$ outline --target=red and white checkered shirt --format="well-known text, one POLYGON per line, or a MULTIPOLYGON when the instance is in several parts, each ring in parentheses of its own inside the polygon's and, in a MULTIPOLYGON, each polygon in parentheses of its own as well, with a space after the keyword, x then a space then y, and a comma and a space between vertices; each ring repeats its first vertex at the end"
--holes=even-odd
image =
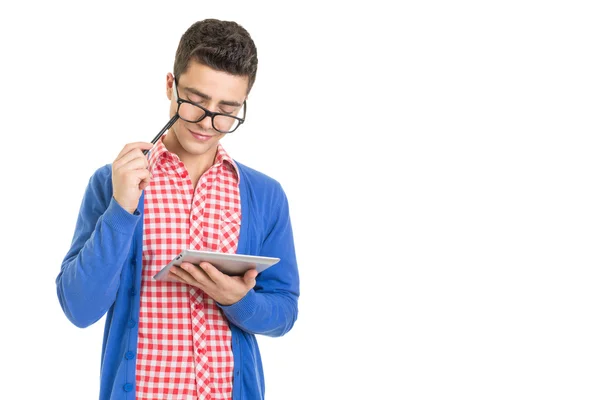
POLYGON ((231 332, 227 321, 214 301, 197 288, 177 282, 156 281, 152 277, 184 248, 232 253, 236 252, 240 229, 241 211, 237 167, 219 143, 214 165, 199 179, 195 191, 187 171, 177 155, 169 152, 160 139, 150 153, 149 166, 152 177, 150 185, 145 189, 144 208, 143 265, 136 370, 136 400, 173 400, 231 399, 234 360, 231 348, 231 332))

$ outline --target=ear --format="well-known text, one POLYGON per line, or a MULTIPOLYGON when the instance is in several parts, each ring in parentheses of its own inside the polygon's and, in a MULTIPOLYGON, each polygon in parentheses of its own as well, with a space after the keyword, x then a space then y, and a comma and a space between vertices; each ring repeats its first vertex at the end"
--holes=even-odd
POLYGON ((170 101, 171 100, 173 96, 173 92, 174 78, 173 74, 169 72, 166 77, 166 91, 167 97, 170 101))

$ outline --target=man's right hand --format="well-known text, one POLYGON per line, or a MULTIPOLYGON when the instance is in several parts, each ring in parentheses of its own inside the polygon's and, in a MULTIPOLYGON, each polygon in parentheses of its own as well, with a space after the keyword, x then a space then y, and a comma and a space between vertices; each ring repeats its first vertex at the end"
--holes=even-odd
POLYGON ((142 192, 148 185, 150 181, 150 173, 148 169, 148 161, 147 156, 143 154, 142 150, 149 150, 153 147, 153 143, 142 142, 128 143, 118 155, 112 165, 112 175, 113 197, 124 209, 133 214, 137 207, 142 192))

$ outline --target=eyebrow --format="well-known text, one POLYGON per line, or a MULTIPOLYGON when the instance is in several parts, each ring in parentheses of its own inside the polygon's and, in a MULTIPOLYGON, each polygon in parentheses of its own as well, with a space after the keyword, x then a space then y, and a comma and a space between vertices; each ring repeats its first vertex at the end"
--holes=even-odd
MULTIPOLYGON (((182 88, 186 91, 198 96, 206 100, 211 100, 212 98, 206 94, 199 91, 193 88, 187 87, 182 88)), ((222 100, 218 102, 221 105, 231 106, 234 107, 238 107, 242 106, 242 103, 231 101, 222 100)))

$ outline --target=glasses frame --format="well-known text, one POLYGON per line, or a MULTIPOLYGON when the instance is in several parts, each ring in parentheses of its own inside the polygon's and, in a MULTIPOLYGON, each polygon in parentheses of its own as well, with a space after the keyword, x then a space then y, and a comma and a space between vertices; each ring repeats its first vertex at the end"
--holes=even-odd
POLYGON ((242 106, 243 108, 243 117, 241 118, 228 114, 223 113, 213 112, 207 109, 200 105, 190 101, 181 99, 178 90, 178 84, 176 79, 174 79, 174 85, 175 93, 177 97, 176 101, 178 105, 176 115, 179 115, 179 118, 186 122, 193 123, 199 123, 208 116, 211 120, 212 127, 218 132, 225 134, 231 133, 238 129, 245 121, 247 106, 246 100, 245 99, 242 106), (187 103, 204 111, 204 115, 196 121, 191 121, 184 118, 180 116, 179 110, 182 103, 187 103), (215 126, 214 119, 217 116, 223 116, 235 119, 239 121, 239 123, 233 130, 225 131, 220 130, 215 126))

